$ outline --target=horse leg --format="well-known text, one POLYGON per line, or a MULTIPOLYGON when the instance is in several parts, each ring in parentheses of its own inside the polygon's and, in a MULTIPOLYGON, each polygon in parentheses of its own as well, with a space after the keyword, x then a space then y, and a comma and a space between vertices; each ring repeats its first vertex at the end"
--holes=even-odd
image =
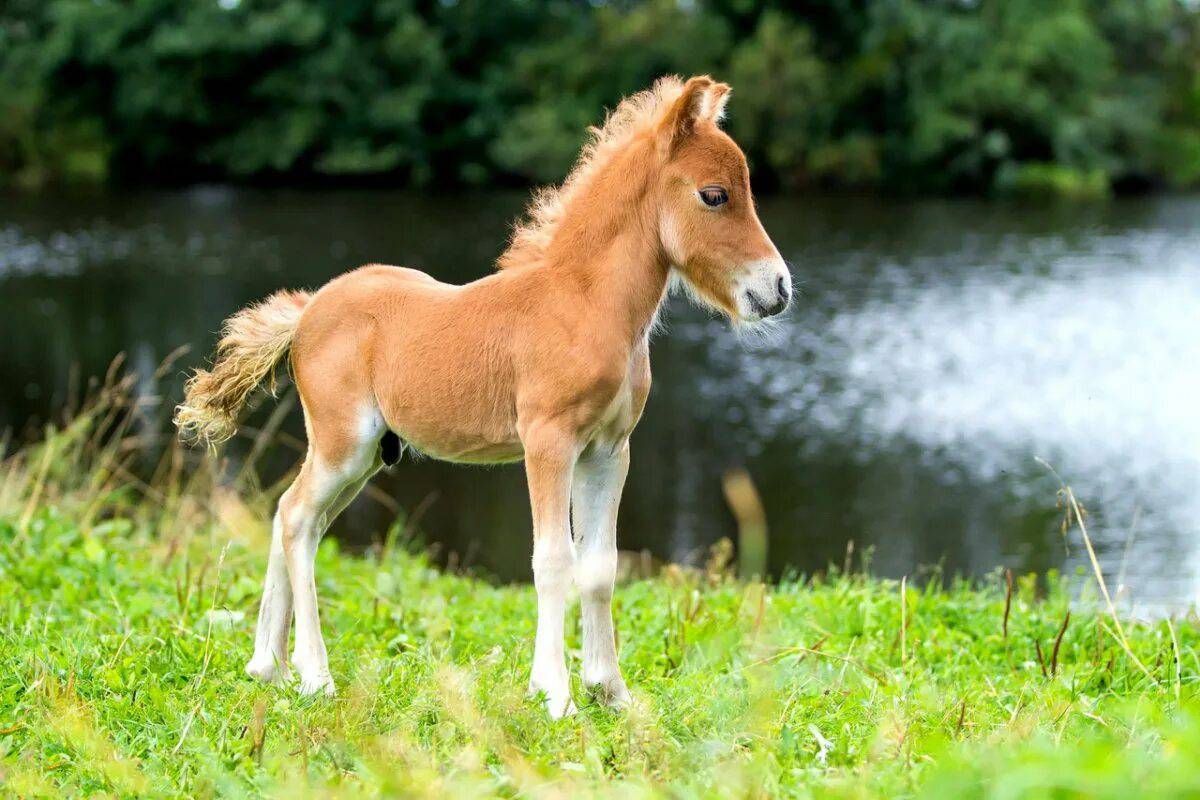
POLYGON ((618 507, 629 464, 629 452, 627 441, 615 453, 591 451, 580 458, 575 468, 571 511, 576 540, 574 571, 581 602, 583 649, 582 681, 585 687, 592 687, 603 703, 620 708, 630 703, 630 695, 619 670, 611 607, 617 564, 616 529, 618 507))
POLYGON ((571 578, 570 503, 572 472, 577 451, 573 437, 540 426, 522 436, 534 527, 533 570, 538 602, 537 621, 533 662, 529 687, 531 694, 543 693, 550 717, 559 718, 574 713, 576 709, 570 691, 564 648, 564 623, 566 596, 571 578))
MULTIPOLYGON (((245 667, 248 674, 266 682, 286 680, 291 676, 287 655, 288 635, 293 613, 293 598, 284 546, 283 499, 274 517, 272 542, 257 625, 254 654, 245 667)), ((380 464, 377 460, 361 479, 348 483, 333 500, 326 516, 326 526, 356 497, 371 475, 379 469, 380 464)), ((322 527, 317 538, 325 531, 322 527)))
POLYGON ((288 635, 292 614, 292 593, 288 578, 283 545, 283 532, 281 516, 277 509, 273 522, 273 530, 270 553, 259 611, 253 656, 246 666, 246 673, 267 683, 289 679, 290 673, 287 658, 288 635))
POLYGON ((328 665, 327 650, 321 633, 314 574, 316 552, 321 537, 334 518, 358 493, 367 480, 380 466, 379 439, 383 424, 377 410, 373 409, 362 419, 336 428, 349 434, 330 438, 331 421, 310 420, 310 450, 298 477, 281 499, 279 509, 284 556, 293 599, 295 618, 295 636, 292 664, 299 676, 301 694, 321 692, 332 695, 335 689, 328 665), (328 457, 330 452, 339 453, 340 457, 328 457), (339 447, 327 446, 332 439, 339 447))

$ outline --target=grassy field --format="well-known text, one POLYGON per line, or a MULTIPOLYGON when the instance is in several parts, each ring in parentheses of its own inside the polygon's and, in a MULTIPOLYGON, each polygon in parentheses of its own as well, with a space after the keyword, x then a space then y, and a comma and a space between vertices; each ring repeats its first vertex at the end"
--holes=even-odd
MULTIPOLYGON (((266 552, 268 495, 246 478, 220 481, 169 448, 154 479, 139 482, 124 468, 144 445, 107 400, 0 463, 0 796, 104 796, 807 797, 1195 797, 1200 795, 1200 633, 1194 617, 1145 623, 1114 619, 1098 594, 1049 576, 969 583, 928 578, 916 586, 867 576, 856 568, 766 585, 732 578, 719 555, 704 569, 667 568, 659 577, 623 583, 615 597, 623 668, 636 699, 633 708, 620 714, 590 703, 576 686, 580 714, 554 723, 525 694, 536 603, 529 585, 503 586, 440 571, 394 530, 387 545, 365 555, 344 554, 329 540, 320 549, 317 579, 338 697, 301 699, 288 687, 263 687, 244 676, 266 552)), ((567 644, 579 647, 579 628, 571 622, 567 644)))

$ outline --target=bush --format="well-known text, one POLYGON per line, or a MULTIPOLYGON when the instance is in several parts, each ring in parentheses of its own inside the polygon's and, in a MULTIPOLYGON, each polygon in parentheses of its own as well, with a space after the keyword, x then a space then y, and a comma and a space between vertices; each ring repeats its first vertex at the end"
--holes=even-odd
MULTIPOLYGON (((421 185, 547 183, 563 176, 585 134, 622 97, 666 73, 710 73, 734 83, 729 129, 745 145, 760 184, 798 190, 815 186, 934 192, 988 192, 1013 181, 1012 165, 1051 164, 1082 176, 1088 188, 1102 171, 1113 185, 1196 185, 1200 180, 1200 5, 1182 0, 1016 0, 970 3, 882 0, 864 3, 741 4, 722 0, 619 0, 594 4, 528 0, 458 0, 454 2, 286 0, 129 0, 10 0, 0 8, 0 181, 30 184, 79 179, 146 183, 204 179, 338 181, 368 177, 421 185)), ((1019 186, 1047 176, 1020 166, 1019 186)))
POLYGON ((1070 199, 1091 199, 1105 197, 1110 193, 1109 177, 1100 169, 1085 171, 1049 163, 1034 163, 1018 164, 1008 163, 997 172, 994 189, 1000 195, 1031 197, 1052 197, 1070 199))

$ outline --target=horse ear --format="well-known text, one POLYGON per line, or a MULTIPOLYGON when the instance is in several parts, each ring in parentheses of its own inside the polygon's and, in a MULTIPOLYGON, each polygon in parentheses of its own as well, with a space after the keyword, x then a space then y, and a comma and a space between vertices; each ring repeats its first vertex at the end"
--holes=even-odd
POLYGON ((714 81, 706 75, 690 78, 684 86, 680 95, 664 115, 659 124, 658 129, 659 140, 663 150, 669 152, 673 149, 691 133, 697 120, 701 118, 705 111, 707 93, 714 81))
POLYGON ((728 84, 722 83, 715 83, 708 92, 706 107, 706 116, 714 122, 719 124, 724 118, 729 96, 732 90, 728 84))

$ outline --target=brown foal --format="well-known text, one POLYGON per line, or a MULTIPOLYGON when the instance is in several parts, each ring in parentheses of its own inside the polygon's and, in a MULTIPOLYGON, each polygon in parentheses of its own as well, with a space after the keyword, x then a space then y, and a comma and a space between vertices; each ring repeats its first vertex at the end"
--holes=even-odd
POLYGON ((785 310, 790 298, 791 276, 756 216, 745 157, 719 126, 730 87, 705 77, 661 79, 653 88, 625 99, 593 135, 563 186, 538 193, 495 273, 464 286, 447 285, 413 269, 371 265, 336 278, 315 293, 281 292, 227 319, 211 371, 197 370, 175 419, 183 435, 214 444, 231 436, 246 398, 288 351, 304 412, 309 449, 299 475, 279 501, 252 659, 246 671, 262 680, 278 680, 297 670, 301 692, 334 692, 317 609, 313 559, 322 532, 379 468, 406 447, 443 460, 468 463, 525 461, 534 525, 533 569, 539 608, 530 689, 543 694, 548 712, 556 717, 573 712, 563 640, 566 597, 572 578, 580 593, 583 623, 583 683, 612 705, 627 704, 630 695, 619 671, 610 606, 618 557, 615 536, 618 506, 629 463, 629 437, 643 410, 651 382, 647 341, 672 277, 736 322, 752 323, 785 310), (286 650, 293 613, 296 637, 290 662, 286 650))

